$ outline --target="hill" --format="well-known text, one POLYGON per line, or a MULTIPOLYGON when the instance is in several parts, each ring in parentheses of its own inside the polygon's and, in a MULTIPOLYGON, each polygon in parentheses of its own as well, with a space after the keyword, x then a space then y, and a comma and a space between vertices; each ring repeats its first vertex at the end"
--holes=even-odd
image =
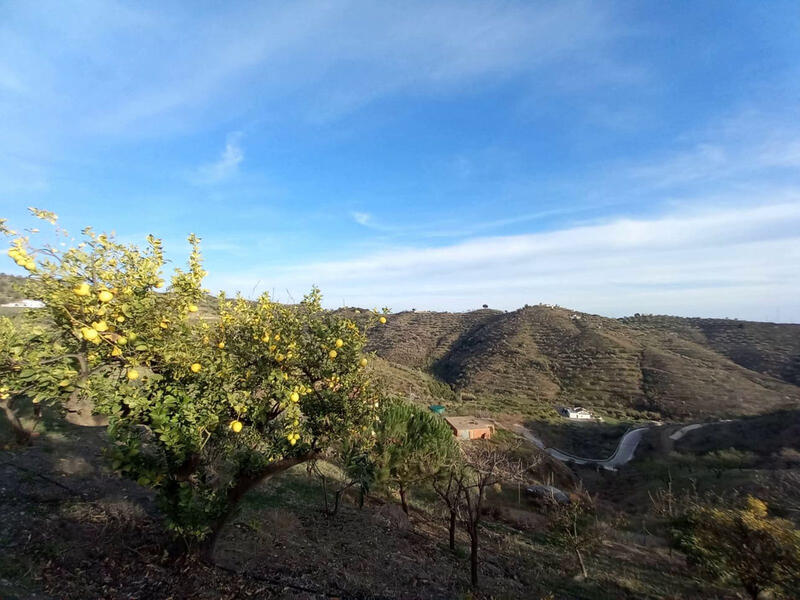
POLYGON ((0 304, 2 304, 22 299, 21 295, 15 290, 15 286, 23 282, 24 278, 22 277, 0 273, 0 304))
POLYGON ((800 349, 800 326, 715 320, 667 318, 653 320, 637 318, 613 319, 542 305, 506 313, 489 310, 460 313, 403 312, 392 316, 388 325, 371 331, 369 348, 388 361, 432 375, 451 386, 456 404, 463 403, 495 412, 541 414, 543 408, 567 404, 581 404, 608 416, 682 420, 720 418, 764 413, 800 405, 800 387, 796 386, 800 349))
MULTIPOLYGON (((371 329, 368 349, 383 359, 375 365, 377 376, 393 391, 426 403, 442 402, 454 411, 550 417, 557 405, 584 405, 606 417, 628 419, 697 420, 761 414, 800 405, 800 325, 659 316, 639 316, 613 319, 540 304, 509 312, 486 309, 463 313, 411 311, 392 315, 388 325, 371 329)), ((0 303, 20 299, 13 287, 24 278, 0 274, 0 303)), ((204 317, 213 319, 217 309, 211 296, 201 306, 204 317)), ((337 310, 347 316, 359 319, 353 308, 337 310)))
POLYGON ((777 378, 800 386, 800 324, 782 324, 721 319, 686 318, 666 316, 636 316, 621 319, 625 323, 644 332, 656 330, 673 332, 722 354, 745 368, 777 378))

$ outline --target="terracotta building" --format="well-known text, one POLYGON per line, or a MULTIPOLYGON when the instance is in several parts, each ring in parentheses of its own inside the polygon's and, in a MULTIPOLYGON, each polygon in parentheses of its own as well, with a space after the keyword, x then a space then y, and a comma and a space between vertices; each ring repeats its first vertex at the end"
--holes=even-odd
POLYGON ((455 436, 460 439, 490 439, 495 429, 494 423, 490 420, 467 416, 449 416, 444 418, 453 430, 455 436))

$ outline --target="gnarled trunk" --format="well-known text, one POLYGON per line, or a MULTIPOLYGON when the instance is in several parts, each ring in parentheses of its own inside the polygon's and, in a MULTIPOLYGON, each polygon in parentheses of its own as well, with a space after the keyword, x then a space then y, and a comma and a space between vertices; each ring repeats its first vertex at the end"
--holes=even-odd
POLYGON ((269 478, 299 464, 315 458, 316 453, 310 453, 301 456, 289 457, 265 466, 261 471, 256 474, 239 479, 234 487, 230 489, 227 495, 227 507, 225 511, 214 523, 211 528, 211 532, 202 545, 202 553, 208 562, 213 562, 214 549, 220 533, 236 511, 239 502, 246 493, 254 487, 269 478))

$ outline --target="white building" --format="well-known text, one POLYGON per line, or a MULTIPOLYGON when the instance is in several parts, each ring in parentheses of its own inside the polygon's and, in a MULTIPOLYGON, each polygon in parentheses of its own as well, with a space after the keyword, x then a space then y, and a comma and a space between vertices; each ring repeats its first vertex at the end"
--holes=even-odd
POLYGON ((572 419, 584 420, 588 420, 593 418, 592 413, 585 409, 581 407, 562 407, 557 410, 563 416, 572 419))
POLYGON ((22 300, 8 303, 2 305, 3 308, 30 308, 34 309, 38 308, 42 308, 46 305, 43 302, 35 300, 26 299, 22 300))

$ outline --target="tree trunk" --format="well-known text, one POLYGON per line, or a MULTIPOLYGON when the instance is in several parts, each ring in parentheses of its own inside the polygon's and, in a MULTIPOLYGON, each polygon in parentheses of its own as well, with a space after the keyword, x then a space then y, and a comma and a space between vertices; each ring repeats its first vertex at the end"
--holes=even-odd
POLYGON ((289 457, 267 465, 257 474, 239 479, 235 486, 228 491, 227 498, 227 506, 224 512, 211 526, 211 532, 202 546, 202 553, 208 562, 213 562, 213 553, 219 534, 235 512, 239 502, 248 491, 265 480, 294 466, 315 458, 316 453, 309 453, 303 456, 289 457))
POLYGON ((449 536, 449 546, 451 550, 455 551, 455 542, 456 522, 457 514, 455 510, 450 511, 449 536))
POLYGON ((401 503, 402 509, 406 515, 409 515, 409 509, 406 500, 405 490, 401 483, 399 486, 399 492, 401 503))
POLYGON ((471 539, 471 554, 470 558, 471 568, 471 583, 474 588, 478 588, 478 533, 476 531, 470 535, 471 539))
POLYGON ((746 590, 752 599, 753 600, 757 600, 761 590, 758 586, 755 586, 751 584, 744 586, 746 590))
POLYGON ((584 579, 588 579, 588 574, 586 569, 582 555, 579 549, 576 546, 575 551, 581 570, 584 579))
POLYGON ((22 445, 27 445, 31 439, 31 433, 25 429, 22 423, 13 408, 12 403, 13 399, 0 403, 4 413, 14 433, 17 444, 22 445))

